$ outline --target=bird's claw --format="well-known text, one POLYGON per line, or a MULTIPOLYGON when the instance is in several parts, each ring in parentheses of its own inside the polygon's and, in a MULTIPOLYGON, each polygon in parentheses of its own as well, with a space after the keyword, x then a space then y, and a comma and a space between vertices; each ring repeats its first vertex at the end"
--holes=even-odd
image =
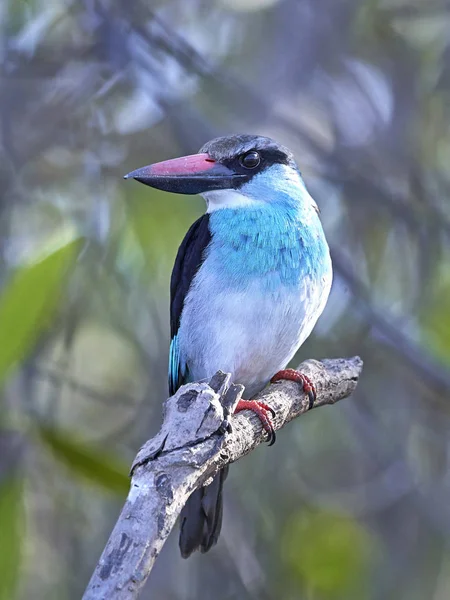
POLYGON ((314 385, 310 378, 302 373, 293 369, 286 369, 280 371, 273 376, 271 380, 271 383, 281 380, 288 380, 297 382, 302 384, 303 390, 305 394, 307 394, 309 401, 308 410, 313 408, 316 398, 316 390, 314 385))
POLYGON ((269 446, 273 445, 276 440, 275 430, 271 421, 271 419, 268 413, 274 418, 276 414, 275 411, 268 405, 260 401, 254 400, 244 400, 240 399, 235 410, 235 414, 244 410, 249 410, 255 413, 260 420, 263 428, 268 435, 269 446))
POLYGON ((265 409, 270 412, 272 417, 275 418, 276 414, 275 410, 271 407, 267 405, 263 405, 267 408, 265 409))

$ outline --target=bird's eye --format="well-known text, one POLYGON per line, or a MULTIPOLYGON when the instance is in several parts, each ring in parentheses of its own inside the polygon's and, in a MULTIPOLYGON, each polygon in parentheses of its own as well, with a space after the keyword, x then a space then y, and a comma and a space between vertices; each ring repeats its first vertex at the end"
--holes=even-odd
POLYGON ((241 165, 246 168, 251 169, 256 168, 260 163, 260 155, 255 151, 250 151, 245 154, 241 155, 239 159, 241 165))

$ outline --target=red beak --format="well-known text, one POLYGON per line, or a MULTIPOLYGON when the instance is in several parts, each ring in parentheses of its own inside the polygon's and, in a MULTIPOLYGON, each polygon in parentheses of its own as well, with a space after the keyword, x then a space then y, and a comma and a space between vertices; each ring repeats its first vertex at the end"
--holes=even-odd
POLYGON ((216 189, 226 189, 235 187, 237 180, 245 178, 245 175, 237 174, 221 163, 217 162, 206 153, 201 153, 164 161, 140 168, 125 175, 125 179, 132 178, 153 188, 176 193, 189 194, 197 194, 216 189))

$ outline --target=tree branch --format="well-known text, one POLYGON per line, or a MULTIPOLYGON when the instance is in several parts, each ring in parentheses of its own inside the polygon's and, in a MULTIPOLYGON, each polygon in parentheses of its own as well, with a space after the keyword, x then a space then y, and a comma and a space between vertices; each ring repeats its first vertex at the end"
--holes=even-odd
MULTIPOLYGON (((188 497, 194 490, 212 478, 219 469, 247 454, 267 438, 256 415, 246 411, 230 417, 243 391, 243 386, 230 384, 230 375, 219 372, 207 383, 194 383, 182 387, 165 402, 163 424, 159 433, 139 450, 132 467, 131 488, 125 504, 84 595, 82 600, 131 600, 137 598, 151 570, 156 559, 188 497)), ((348 359, 307 360, 298 369, 313 380, 316 386, 317 396, 314 407, 332 404, 350 395, 356 387, 363 365, 359 356, 348 359)), ((299 388, 299 383, 282 381, 269 386, 257 398, 270 405, 276 413, 273 423, 276 430, 308 410, 308 398, 299 388)))

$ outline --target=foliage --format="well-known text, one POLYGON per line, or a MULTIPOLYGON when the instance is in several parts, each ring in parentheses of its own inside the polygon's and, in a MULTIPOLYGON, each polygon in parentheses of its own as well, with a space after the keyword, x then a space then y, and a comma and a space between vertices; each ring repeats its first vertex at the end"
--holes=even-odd
POLYGON ((5 479, 0 485, 0 530, 1 534, 0 555, 0 600, 11 600, 14 596, 15 590, 18 588, 20 580, 20 570, 23 551, 24 533, 24 528, 22 504, 23 498, 23 483, 19 477, 5 479))
POLYGON ((45 427, 41 427, 38 431, 39 438, 50 449, 57 459, 69 467, 73 475, 77 475, 102 488, 115 493, 125 494, 129 487, 128 470, 126 464, 114 458, 100 448, 93 448, 70 433, 45 427))
POLYGON ((0 329, 4 343, 0 346, 0 384, 4 380, 10 369, 23 359, 50 322, 58 303, 68 268, 75 258, 80 242, 76 241, 66 245, 33 264, 24 266, 16 270, 6 284, 0 299, 0 329))
POLYGON ((167 383, 169 278, 172 263, 183 234, 203 209, 202 199, 164 194, 121 178, 130 170, 155 161, 197 151, 209 138, 225 133, 246 132, 270 135, 293 150, 311 194, 317 200, 333 256, 335 280, 327 310, 297 358, 361 354, 366 365, 356 397, 287 427, 272 450, 262 449, 234 466, 226 486, 225 523, 218 548, 181 566, 174 541, 160 561, 143 599, 266 598, 324 600, 328 598, 402 600, 449 597, 447 549, 450 534, 448 445, 450 378, 449 256, 450 252, 450 127, 449 10, 446 3, 409 0, 216 0, 60 2, 10 0, 0 10, 2 80, 0 88, 0 419, 20 435, 25 449, 11 475, 17 452, 7 437, 0 450, 0 598, 79 599, 128 486, 127 465, 140 444, 158 428, 167 383))

